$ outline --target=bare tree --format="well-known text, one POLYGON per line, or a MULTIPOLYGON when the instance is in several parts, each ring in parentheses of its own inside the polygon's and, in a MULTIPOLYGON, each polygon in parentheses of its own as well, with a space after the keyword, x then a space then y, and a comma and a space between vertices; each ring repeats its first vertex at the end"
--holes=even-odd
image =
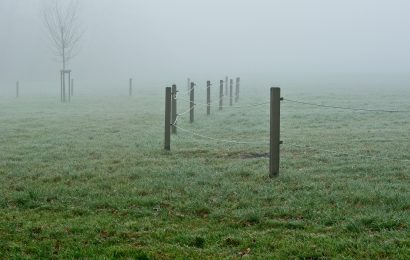
POLYGON ((66 71, 66 63, 78 54, 78 44, 83 35, 83 31, 79 23, 78 10, 78 0, 72 0, 64 1, 65 3, 59 0, 52 0, 43 6, 42 14, 45 27, 50 40, 53 52, 57 58, 62 64, 62 69, 66 71))
POLYGON ((66 102, 66 74, 68 74, 68 100, 70 103, 71 97, 71 70, 66 70, 66 64, 74 57, 78 54, 78 44, 83 35, 83 31, 80 26, 78 19, 78 0, 48 0, 49 2, 43 6, 43 21, 51 42, 51 45, 53 52, 57 58, 62 64, 60 88, 61 94, 61 101, 66 102))

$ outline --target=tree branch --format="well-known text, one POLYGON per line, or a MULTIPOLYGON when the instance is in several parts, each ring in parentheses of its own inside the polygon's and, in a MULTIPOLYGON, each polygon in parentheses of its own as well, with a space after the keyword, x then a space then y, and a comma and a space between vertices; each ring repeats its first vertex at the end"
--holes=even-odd
POLYGON ((64 67, 66 62, 70 60, 78 54, 77 48, 84 33, 79 24, 78 5, 78 0, 71 0, 65 5, 61 4, 60 0, 49 0, 48 5, 43 7, 42 13, 43 17, 43 22, 47 32, 54 55, 57 56, 64 67))

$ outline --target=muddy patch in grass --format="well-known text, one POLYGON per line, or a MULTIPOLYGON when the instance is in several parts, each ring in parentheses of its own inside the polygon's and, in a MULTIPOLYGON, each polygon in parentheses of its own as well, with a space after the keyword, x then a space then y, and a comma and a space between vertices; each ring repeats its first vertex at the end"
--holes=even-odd
POLYGON ((261 153, 256 152, 252 153, 248 153, 242 154, 241 158, 244 159, 250 159, 265 158, 269 158, 270 154, 265 152, 266 153, 261 153))

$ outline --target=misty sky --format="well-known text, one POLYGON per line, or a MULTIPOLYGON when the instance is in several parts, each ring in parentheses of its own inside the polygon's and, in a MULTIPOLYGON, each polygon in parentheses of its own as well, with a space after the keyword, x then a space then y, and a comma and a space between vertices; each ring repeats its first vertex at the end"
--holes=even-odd
MULTIPOLYGON (((361 74, 378 76, 391 74, 405 76, 410 73, 410 1, 404 0, 200 0, 80 0, 82 22, 86 31, 81 44, 81 53, 69 65, 78 78, 88 81, 109 77, 113 81, 132 77, 144 80, 154 79, 160 82, 171 82, 189 77, 194 77, 218 79, 228 75, 276 80, 285 77, 292 77, 361 74)), ((54 62, 41 18, 41 0, 0 0, 0 84, 7 84, 18 79, 44 81, 56 80, 61 65, 54 62)))

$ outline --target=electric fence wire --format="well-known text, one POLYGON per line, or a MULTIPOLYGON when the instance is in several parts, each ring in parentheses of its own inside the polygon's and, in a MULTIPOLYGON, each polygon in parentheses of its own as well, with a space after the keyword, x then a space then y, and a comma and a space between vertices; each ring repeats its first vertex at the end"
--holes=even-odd
MULTIPOLYGON (((218 142, 234 144, 263 144, 267 145, 270 143, 267 141, 242 141, 222 139, 212 137, 208 136, 177 126, 177 122, 179 117, 191 111, 196 105, 208 106, 208 104, 202 103, 196 103, 195 101, 193 107, 181 113, 177 114, 177 118, 171 125, 182 131, 201 138, 210 140, 218 142)), ((406 113, 410 111, 400 110, 393 110, 373 109, 355 108, 335 106, 324 105, 293 100, 284 98, 283 100, 289 102, 320 107, 339 109, 358 111, 380 112, 393 113, 406 113)), ((312 146, 307 146, 292 144, 285 143, 285 146, 316 151, 323 152, 335 155, 344 156, 352 156, 350 153, 325 149, 310 147, 312 146)), ((405 162, 409 163, 410 159, 399 159, 367 155, 360 154, 354 156, 376 160, 385 160, 390 161, 405 162)), ((252 104, 241 106, 221 106, 224 107, 232 107, 236 108, 249 107, 259 107, 267 104, 271 102, 267 101, 262 103, 252 104)), ((190 103, 193 103, 189 100, 181 99, 180 100, 190 103)), ((218 101, 228 96, 224 95, 218 101)), ((213 107, 217 107, 219 106, 214 106, 210 105, 213 107)))
MULTIPOLYGON (((218 103, 225 98, 226 98, 228 97, 224 95, 222 96, 215 101, 213 102, 218 103)), ((179 100, 185 101, 190 103, 191 101, 181 99, 179 100)), ((175 98, 175 100, 178 100, 178 98, 175 98)), ((190 93, 189 91, 188 93, 190 93)), ((213 106, 212 104, 211 106, 213 106)))
POLYGON ((182 131, 190 134, 194 136, 201 137, 201 138, 210 140, 218 142, 236 144, 263 144, 267 145, 270 143, 267 141, 248 141, 250 142, 245 141, 229 140, 216 138, 204 135, 181 127, 174 124, 171 125, 173 125, 178 129, 182 131))
POLYGON ((320 107, 338 109, 348 110, 357 111, 378 112, 393 113, 410 113, 410 111, 402 110, 393 110, 375 109, 355 108, 338 106, 324 105, 320 104, 312 103, 301 101, 284 98, 283 100, 286 101, 293 103, 295 103, 305 105, 320 107))
MULTIPOLYGON (((222 108, 238 108, 253 107, 257 107, 265 105, 270 103, 270 101, 266 101, 266 102, 257 103, 253 104, 249 104, 240 106, 233 106, 235 105, 229 106, 221 106, 222 108)), ((178 101, 179 100, 189 103, 194 103, 194 105, 204 106, 217 107, 221 107, 217 105, 215 105, 203 103, 194 102, 189 100, 179 98, 175 99, 178 101)))
POLYGON ((180 117, 177 115, 176 120, 175 118, 174 122, 171 123, 171 126, 176 126, 177 122, 178 122, 180 117))
POLYGON ((180 91, 177 91, 176 95, 180 95, 183 96, 188 95, 189 96, 193 89, 191 87, 190 89, 182 94, 181 95, 180 91))
MULTIPOLYGON (((285 147, 291 147, 316 151, 323 152, 330 154, 342 156, 356 157, 369 158, 367 159, 388 161, 405 162, 410 163, 410 159, 400 159, 385 157, 366 155, 361 154, 357 155, 351 155, 350 153, 319 148, 315 148, 309 145, 298 145, 286 142, 284 144, 285 147)), ((174 123, 170 124, 182 131, 201 138, 210 140, 223 143, 238 144, 262 144, 269 145, 269 141, 242 141, 222 139, 208 136, 186 129, 176 125, 178 118, 174 123)))
POLYGON ((395 161, 401 162, 405 162, 410 163, 410 159, 399 159, 384 157, 375 156, 359 154, 352 155, 349 153, 338 151, 330 150, 326 149, 316 148, 313 147, 308 145, 306 146, 303 145, 289 144, 285 141, 286 146, 290 147, 299 148, 316 151, 323 152, 327 153, 341 156, 358 157, 366 158, 376 160, 395 161))
POLYGON ((193 110, 195 108, 196 104, 195 104, 187 110, 181 113, 178 113, 177 116, 181 116, 186 114, 193 110))

